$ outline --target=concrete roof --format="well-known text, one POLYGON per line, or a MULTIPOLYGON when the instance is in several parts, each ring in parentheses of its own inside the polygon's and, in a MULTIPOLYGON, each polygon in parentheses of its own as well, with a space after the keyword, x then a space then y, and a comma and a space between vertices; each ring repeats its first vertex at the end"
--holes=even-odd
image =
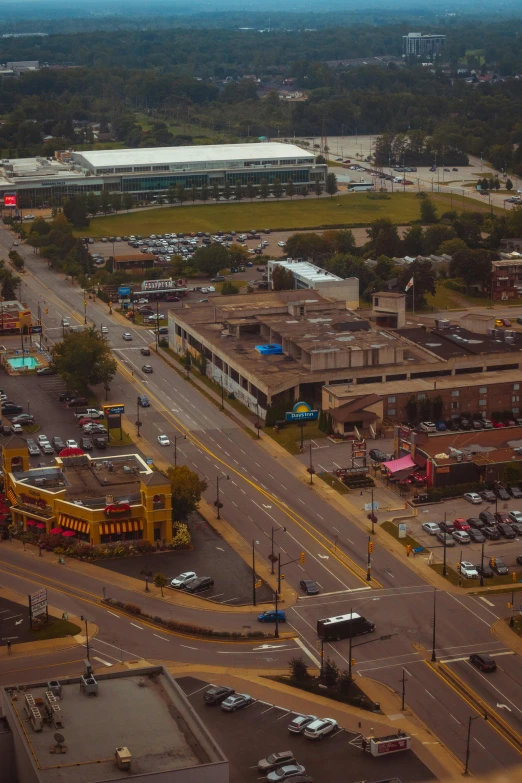
POLYGON ((522 462, 522 455, 515 453, 514 449, 522 446, 522 427, 519 426, 499 429, 437 435, 431 436, 419 434, 418 439, 418 448, 425 454, 434 459, 437 465, 453 463, 457 462, 456 456, 449 455, 449 448, 460 450, 464 455, 472 454, 474 463, 484 464, 510 461, 522 462), (447 454, 448 458, 435 458, 439 454, 447 454))
POLYGON ((229 161, 273 159, 305 158, 311 162, 315 159, 314 154, 294 145, 277 142, 260 143, 185 146, 175 147, 125 149, 87 151, 73 152, 72 155, 75 159, 80 156, 91 166, 95 168, 130 165, 166 164, 175 163, 202 163, 218 161, 226 165, 229 161))
MULTIPOLYGON (((62 699, 58 701, 63 717, 63 730, 45 723, 41 732, 34 731, 24 712, 24 694, 19 693, 13 702, 4 688, 3 699, 7 703, 8 719, 28 757, 26 763, 31 764, 33 759, 38 765, 33 778, 41 783, 95 783, 171 772, 186 769, 191 780, 195 779, 188 770, 207 764, 226 763, 225 758, 193 710, 179 687, 162 667, 151 667, 132 671, 94 675, 98 685, 98 696, 87 696, 79 688, 79 678, 61 679, 62 699), (120 770, 114 760, 115 749, 127 746, 132 758, 130 771, 120 770), (48 749, 55 744, 54 734, 58 731, 64 736, 67 753, 52 756, 48 749)), ((48 686, 44 683, 26 686, 26 691, 36 699, 42 699, 42 710, 48 686)))
POLYGON ((290 270, 295 275, 311 283, 318 282, 338 282, 344 279, 337 276, 310 262, 303 261, 283 260, 273 260, 272 263, 290 270))
POLYGON ((448 329, 441 330, 433 329, 428 330, 420 328, 407 328, 397 330, 399 334, 442 358, 446 359, 457 356, 483 355, 505 353, 516 353, 522 351, 522 334, 514 332, 514 343, 509 343, 487 334, 474 333, 460 326, 453 326, 448 329))

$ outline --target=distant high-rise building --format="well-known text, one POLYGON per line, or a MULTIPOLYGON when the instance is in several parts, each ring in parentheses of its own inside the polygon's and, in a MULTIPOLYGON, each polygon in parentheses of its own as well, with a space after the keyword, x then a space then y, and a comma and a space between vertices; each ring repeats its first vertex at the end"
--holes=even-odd
POLYGON ((445 43, 446 35, 430 34, 424 34, 415 32, 411 32, 403 36, 403 53, 405 57, 413 56, 430 58, 439 53, 445 43))

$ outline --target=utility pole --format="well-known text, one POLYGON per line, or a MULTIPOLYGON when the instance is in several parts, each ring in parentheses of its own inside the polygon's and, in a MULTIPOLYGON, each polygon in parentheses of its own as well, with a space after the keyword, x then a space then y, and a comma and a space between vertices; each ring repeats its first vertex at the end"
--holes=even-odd
POLYGON ((367 572, 366 581, 370 582, 371 580, 371 538, 372 537, 368 536, 367 560, 367 572))
POLYGON ((177 464, 177 440, 180 439, 186 439, 186 436, 175 435, 174 438, 174 465, 176 468, 177 464))
POLYGON ((87 659, 90 663, 90 648, 89 644, 88 627, 88 622, 87 618, 82 615, 81 615, 80 619, 85 623, 86 646, 86 648, 87 659))
POLYGON ((435 650, 436 644, 436 595, 437 591, 434 587, 433 600, 433 625, 432 646, 432 650, 431 661, 436 663, 436 654, 435 650))
POLYGON ((253 600, 253 605, 255 606, 257 605, 256 598, 256 583, 255 560, 255 541, 253 538, 252 543, 252 578, 253 600))
POLYGON ((310 484, 313 484, 313 474, 316 472, 312 463, 312 444, 311 440, 309 446, 310 460, 310 464, 308 470, 308 471, 310 475, 310 484))
POLYGON ((136 422, 137 434, 138 437, 141 437, 140 429, 142 425, 142 423, 140 419, 140 399, 138 395, 137 400, 137 418, 136 422))
POLYGON ((405 670, 403 667, 402 674, 402 694, 401 707, 401 711, 405 711, 405 682, 406 684, 405 675, 405 670))
POLYGON ((279 638, 279 627, 278 606, 279 596, 277 590, 275 593, 275 618, 276 616, 275 623, 275 631, 274 636, 275 638, 279 638))
POLYGON ((481 551, 481 562, 480 583, 481 588, 484 584, 483 568, 484 562, 484 553, 485 541, 482 542, 481 551))
POLYGON ((353 607, 350 610, 350 623, 349 646, 349 662, 348 670, 349 682, 351 683, 353 678, 352 675, 352 623, 353 607))

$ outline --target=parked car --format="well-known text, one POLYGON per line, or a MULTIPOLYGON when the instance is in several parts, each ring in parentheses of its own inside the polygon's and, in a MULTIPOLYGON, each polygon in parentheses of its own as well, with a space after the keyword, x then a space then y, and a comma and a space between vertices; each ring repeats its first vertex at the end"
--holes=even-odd
POLYGON ((495 671, 497 667, 495 660, 488 654, 484 653, 472 653, 470 656, 470 663, 478 668, 482 671, 495 671))
POLYGON ((507 539, 513 539, 517 536, 511 525, 506 523, 498 523, 497 528, 501 534, 503 536, 507 539))
POLYGON ((486 563, 482 564, 478 564, 475 566, 480 576, 484 578, 492 578, 494 575, 494 573, 490 566, 486 563))
POLYGON ((467 532, 460 530, 455 530, 452 534, 453 538, 457 543, 464 544, 470 543, 471 539, 467 532))
POLYGON ((455 541, 452 535, 444 532, 440 530, 436 537, 441 544, 446 547, 451 547, 455 546, 455 541))
POLYGON ((103 450, 107 448, 107 438, 103 436, 92 437, 92 439, 95 447, 103 450))
POLYGON ((9 417, 23 412, 23 407, 19 405, 12 402, 7 402, 1 405, 1 412, 3 416, 9 417))
POLYGON ((9 436, 12 434, 11 429, 9 426, 5 425, 1 425, 0 428, 0 435, 5 436, 9 436))
POLYGON ((447 520, 443 521, 439 523, 440 530, 446 533, 450 534, 455 530, 455 526, 453 521, 447 520))
POLYGON ((104 418, 104 412, 101 410, 93 408, 87 408, 80 411, 75 411, 74 415, 77 420, 84 418, 89 418, 94 420, 98 420, 104 418))
POLYGON ((485 541, 485 537, 481 531, 481 530, 470 528, 469 532, 468 530, 468 535, 469 535, 472 542, 477 543, 482 543, 485 541))
POLYGON ((482 503, 482 499, 478 493, 472 492, 467 492, 469 493, 464 493, 463 498, 472 504, 480 504, 482 503))
POLYGON ((203 697, 206 704, 212 705, 219 704, 227 698, 235 694, 235 690, 228 686, 210 686, 205 692, 203 697))
POLYGON ((54 436, 51 441, 52 444, 56 453, 58 454, 65 448, 65 444, 61 438, 57 436, 54 436))
POLYGON ((78 445, 77 441, 73 439, 68 439, 65 444, 66 448, 79 448, 78 445))
POLYGON ((54 452, 53 448, 49 442, 44 442, 40 444, 40 448, 43 454, 45 455, 49 455, 54 454, 54 452))
POLYGON ((484 429, 492 429, 493 427, 492 421, 488 419, 482 419, 483 423, 484 429))
POLYGON ((471 517, 473 518, 468 518, 467 521, 471 528, 474 528, 478 530, 482 530, 486 524, 482 519, 478 518, 475 518, 471 517))
POLYGON ((304 732, 304 736, 310 739, 322 739, 338 727, 337 721, 330 718, 326 718, 322 719, 318 719, 307 726, 304 732))
POLYGON ((496 513, 495 514, 495 518, 497 523, 501 523, 510 524, 511 520, 508 513, 504 512, 498 512, 496 513))
POLYGON ((28 451, 30 456, 40 456, 40 450, 34 441, 28 438, 27 443, 28 451))
POLYGON ((511 486, 507 487, 508 491, 513 498, 518 499, 522 498, 522 490, 517 486, 511 486))
POLYGON ((434 522, 423 522, 421 526, 424 531, 431 535, 437 535, 440 531, 440 527, 438 523, 434 522))
POLYGON ((37 436, 37 443, 40 444, 45 442, 49 442, 49 438, 44 434, 42 433, 37 436))
POLYGON ((316 595, 320 593, 319 588, 315 581, 309 579, 305 579, 300 581, 300 587, 306 595, 316 595))
POLYGON ((188 571, 182 573, 176 577, 171 580, 171 586, 177 589, 182 589, 193 579, 197 578, 197 573, 192 571, 188 571))
POLYGON ((495 492, 499 500, 505 501, 509 501, 510 500, 510 496, 507 490, 503 487, 497 487, 496 489, 495 487, 495 492))
POLYGON ((286 615, 284 611, 279 609, 277 610, 268 610, 263 612, 258 615, 258 622, 268 622, 270 623, 278 621, 279 622, 286 622, 286 615))
POLYGON ((483 535, 489 540, 500 540, 500 534, 496 526, 486 525, 482 531, 483 535))
POLYGON ((299 776, 305 773, 305 769, 302 765, 296 764, 292 764, 283 766, 269 773, 266 779, 271 783, 277 783, 280 781, 288 780, 293 781, 299 776))
POLYGON ((469 532, 470 526, 467 520, 465 520, 462 518, 456 518, 453 523, 454 525, 455 530, 459 530, 462 531, 469 532))
POLYGON ((511 521, 511 526, 517 536, 522 536, 522 523, 512 522, 511 521))
POLYGON ((292 733, 298 734, 302 734, 305 730, 311 723, 318 720, 316 716, 312 715, 297 715, 288 725, 288 731, 292 733))
POLYGON ((253 703, 254 699, 249 694, 234 693, 225 699, 221 704, 221 708, 225 711, 234 712, 238 709, 244 708, 248 706, 253 703))
POLYGON ((385 453, 378 449, 371 449, 370 448, 369 453, 370 458, 376 462, 384 462, 388 460, 388 456, 385 453))
POLYGON ((290 750, 273 753, 258 762, 258 772, 266 774, 282 766, 293 764, 296 760, 292 751, 290 750))
POLYGON ((91 451, 93 448, 93 442, 91 438, 89 437, 84 436, 80 438, 80 444, 79 442, 80 448, 84 451, 91 451))
POLYGON ((36 373, 37 376, 55 375, 56 374, 56 370, 51 366, 45 366, 47 367, 43 367, 37 368, 36 373))
POLYGON ((513 510, 509 512, 509 516, 512 521, 515 522, 522 522, 522 512, 517 510, 513 510))
POLYGON ((185 588, 186 592, 195 593, 203 592, 210 589, 214 586, 214 582, 213 578, 204 576, 202 577, 198 577, 192 580, 186 584, 185 588))
POLYGON ((34 423, 34 418, 32 415, 25 413, 16 416, 11 420, 12 424, 16 424, 25 425, 34 423))
POLYGON ((468 578, 479 578, 479 574, 474 565, 469 561, 461 561, 459 565, 458 564, 458 569, 463 577, 468 578))
POLYGON ((484 511, 479 514, 479 517, 486 525, 490 526, 494 526, 496 522, 495 518, 493 513, 488 511, 484 511))
POLYGON ((87 424, 82 427, 82 431, 86 434, 102 434, 107 436, 107 429, 102 425, 95 422, 87 424))
POLYGON ((497 575, 507 575, 509 572, 507 567, 502 559, 496 557, 492 557, 489 561, 490 566, 497 575))

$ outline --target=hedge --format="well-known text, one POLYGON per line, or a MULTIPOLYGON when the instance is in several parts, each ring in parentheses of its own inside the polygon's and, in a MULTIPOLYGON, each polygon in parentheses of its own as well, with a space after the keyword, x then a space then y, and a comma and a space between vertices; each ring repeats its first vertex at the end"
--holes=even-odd
POLYGON ((430 488, 427 490, 427 494, 430 501, 437 501, 450 498, 459 497, 465 493, 472 492, 478 492, 483 491, 486 487, 485 483, 475 482, 456 485, 450 485, 445 487, 435 488, 430 488))

